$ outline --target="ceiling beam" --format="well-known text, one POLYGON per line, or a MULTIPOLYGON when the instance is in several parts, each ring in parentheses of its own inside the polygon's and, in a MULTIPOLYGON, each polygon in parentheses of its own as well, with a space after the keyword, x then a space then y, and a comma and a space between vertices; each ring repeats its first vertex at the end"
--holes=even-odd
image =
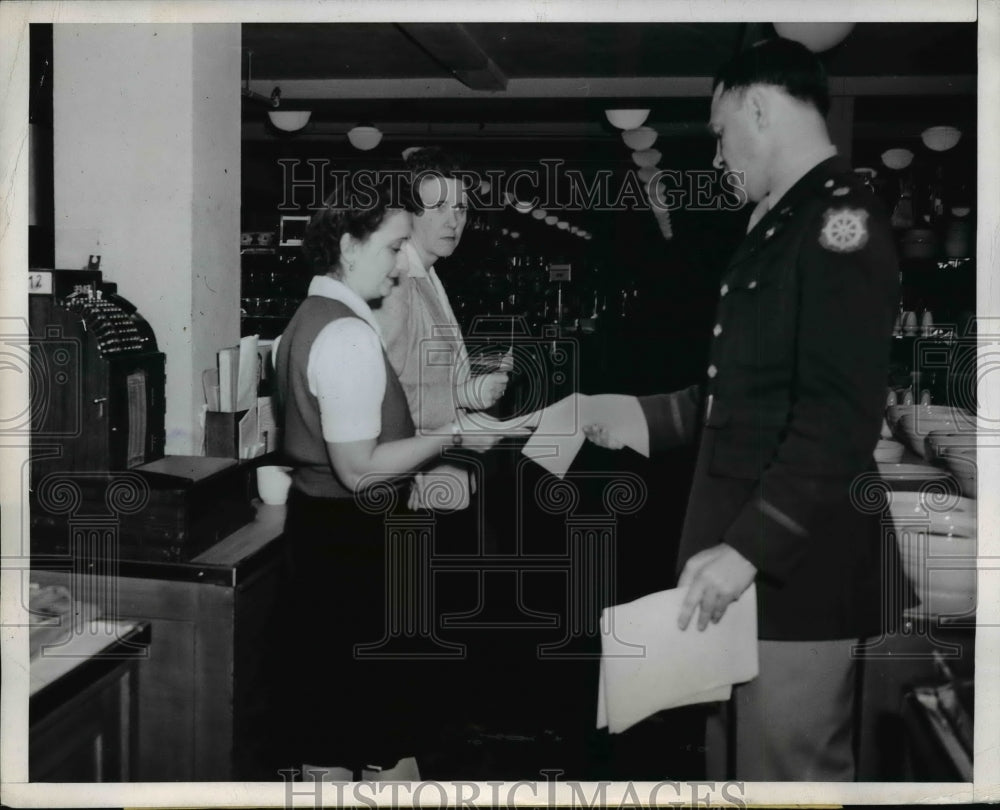
POLYGON ((507 78, 461 23, 411 23, 396 25, 427 54, 469 89, 480 91, 504 91, 507 86, 507 78))
MULTIPOLYGON (((588 98, 627 99, 689 97, 711 97, 712 77, 641 76, 627 77, 530 78, 507 80, 504 92, 476 90, 455 79, 420 78, 404 79, 336 79, 296 80, 254 79, 250 88, 267 95, 277 83, 282 87, 282 102, 287 108, 292 101, 359 99, 452 98, 458 99, 521 98, 588 98)), ((931 76, 909 76, 834 76, 829 79, 831 95, 872 96, 932 96, 975 95, 977 83, 975 75, 931 76)))

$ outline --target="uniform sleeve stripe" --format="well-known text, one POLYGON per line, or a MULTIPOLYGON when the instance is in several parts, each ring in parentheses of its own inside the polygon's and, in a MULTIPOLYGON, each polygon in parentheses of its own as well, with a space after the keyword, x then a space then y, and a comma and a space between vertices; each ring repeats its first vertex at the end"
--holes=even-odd
POLYGON ((677 398, 672 396, 670 400, 671 413, 677 436, 685 436, 683 419, 677 398))
POLYGON ((761 512, 789 531, 798 536, 803 537, 808 535, 807 530, 794 520, 776 507, 762 499, 759 499, 758 506, 761 512))

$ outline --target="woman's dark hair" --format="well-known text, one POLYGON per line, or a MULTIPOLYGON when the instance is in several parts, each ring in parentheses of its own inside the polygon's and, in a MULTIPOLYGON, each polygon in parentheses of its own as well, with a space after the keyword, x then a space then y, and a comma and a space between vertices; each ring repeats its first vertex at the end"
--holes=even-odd
POLYGON ((334 176, 335 189, 326 197, 323 208, 316 211, 305 230, 302 247, 303 252, 315 275, 323 275, 337 268, 340 260, 340 242, 345 233, 360 241, 364 241, 381 226, 388 213, 393 210, 414 210, 413 196, 404 172, 387 170, 362 170, 334 176))
POLYGON ((741 53, 720 69, 713 82, 713 93, 721 83, 725 91, 743 91, 755 84, 771 85, 781 88, 794 98, 812 104, 824 117, 829 111, 829 91, 826 71, 818 57, 802 44, 788 39, 774 38, 756 43, 741 53))
POLYGON ((434 174, 449 178, 460 177, 463 173, 463 167, 460 157, 435 146, 416 148, 403 159, 406 170, 410 172, 413 178, 424 174, 434 174))

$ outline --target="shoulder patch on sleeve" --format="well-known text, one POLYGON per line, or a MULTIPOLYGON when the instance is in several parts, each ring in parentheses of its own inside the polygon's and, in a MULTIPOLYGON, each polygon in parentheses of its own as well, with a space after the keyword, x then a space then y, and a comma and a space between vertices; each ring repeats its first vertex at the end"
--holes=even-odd
POLYGON ((851 252, 861 249, 868 242, 868 230, 867 226, 868 212, 858 208, 831 208, 826 210, 823 216, 823 222, 819 237, 819 242, 822 247, 831 251, 841 253, 851 252))

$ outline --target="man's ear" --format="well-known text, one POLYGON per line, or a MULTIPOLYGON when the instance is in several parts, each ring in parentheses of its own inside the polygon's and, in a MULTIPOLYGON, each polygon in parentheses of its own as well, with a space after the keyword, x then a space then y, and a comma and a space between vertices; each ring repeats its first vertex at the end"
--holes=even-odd
POLYGON ((758 85, 753 85, 747 89, 744 100, 746 112, 750 119, 752 125, 758 130, 763 130, 770 126, 772 107, 770 103, 771 99, 766 89, 758 85))

